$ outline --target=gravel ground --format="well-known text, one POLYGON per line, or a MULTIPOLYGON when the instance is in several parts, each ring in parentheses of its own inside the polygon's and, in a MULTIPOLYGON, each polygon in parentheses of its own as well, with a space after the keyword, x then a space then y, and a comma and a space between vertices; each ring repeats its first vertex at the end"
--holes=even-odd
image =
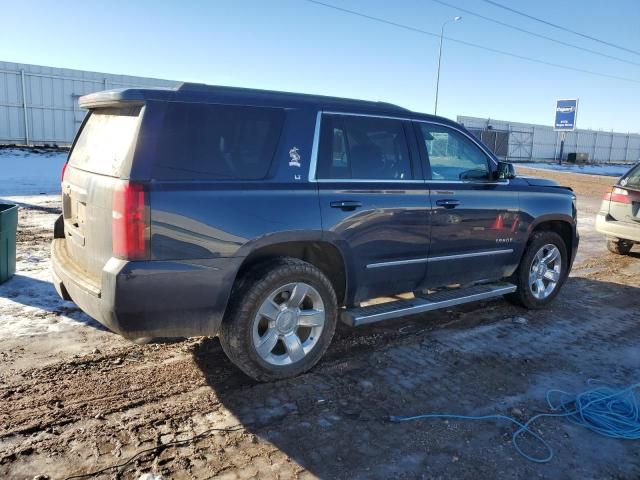
MULTIPOLYGON (((294 379, 257 385, 229 364, 216 340, 201 338, 155 345, 134 345, 102 328, 68 302, 57 299, 48 275, 48 244, 59 203, 55 197, 21 197, 18 276, 0 287, 0 478, 64 478, 126 463, 95 478, 139 478, 146 473, 166 478, 187 479, 220 478, 582 478, 640 479, 640 443, 601 438, 564 420, 544 419, 535 428, 555 449, 555 458, 547 464, 532 463, 519 456, 511 445, 512 427, 505 423, 432 420, 400 424, 388 423, 388 416, 440 412, 471 414, 504 413, 523 420, 546 409, 544 394, 549 388, 584 391, 590 378, 621 386, 640 381, 640 251, 624 258, 607 253, 603 238, 593 230, 595 212, 611 178, 518 169, 520 173, 556 179, 576 189, 580 211, 581 249, 571 277, 550 309, 530 312, 496 300, 355 329, 340 326, 325 359, 310 372, 294 379)), ((535 443, 522 443, 533 454, 544 454, 535 443)))

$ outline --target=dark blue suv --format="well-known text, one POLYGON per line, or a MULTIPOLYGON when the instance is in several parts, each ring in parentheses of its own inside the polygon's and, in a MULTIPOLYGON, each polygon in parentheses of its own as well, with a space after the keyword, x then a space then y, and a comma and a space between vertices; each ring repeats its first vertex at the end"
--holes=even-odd
POLYGON ((270 380, 293 376, 312 367, 327 349, 339 318, 354 326, 503 295, 529 308, 543 307, 555 297, 568 275, 578 246, 575 197, 571 190, 545 180, 517 177, 511 164, 499 162, 483 144, 458 124, 443 118, 412 112, 392 104, 277 92, 187 84, 174 89, 132 89, 105 91, 81 97, 80 104, 90 110, 75 140, 62 176, 63 214, 56 223, 52 248, 54 280, 59 293, 107 327, 131 339, 217 335, 230 359, 252 378, 270 380), (362 306, 368 300, 408 292, 401 301, 362 306))

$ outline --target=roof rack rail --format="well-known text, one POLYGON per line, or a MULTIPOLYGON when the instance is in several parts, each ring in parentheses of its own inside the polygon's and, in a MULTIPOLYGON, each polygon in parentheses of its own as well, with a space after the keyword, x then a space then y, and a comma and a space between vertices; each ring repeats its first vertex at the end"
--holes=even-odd
POLYGON ((375 105, 400 112, 406 112, 410 110, 388 102, 351 99, 322 95, 301 93, 270 90, 257 89, 242 87, 211 85, 201 83, 187 82, 183 82, 176 87, 176 91, 202 93, 213 92, 222 90, 231 93, 240 94, 270 96, 288 96, 301 98, 314 99, 321 101, 339 101, 360 102, 363 104, 375 105))

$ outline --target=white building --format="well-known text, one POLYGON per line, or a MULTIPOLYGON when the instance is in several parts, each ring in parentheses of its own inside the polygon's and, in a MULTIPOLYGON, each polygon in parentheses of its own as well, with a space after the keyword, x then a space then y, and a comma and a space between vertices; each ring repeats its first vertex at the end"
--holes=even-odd
POLYGON ((0 144, 37 145, 47 144, 68 145, 72 142, 76 132, 87 111, 78 108, 78 98, 83 95, 106 89, 128 87, 172 87, 179 83, 175 81, 57 68, 25 64, 0 62, 0 144))

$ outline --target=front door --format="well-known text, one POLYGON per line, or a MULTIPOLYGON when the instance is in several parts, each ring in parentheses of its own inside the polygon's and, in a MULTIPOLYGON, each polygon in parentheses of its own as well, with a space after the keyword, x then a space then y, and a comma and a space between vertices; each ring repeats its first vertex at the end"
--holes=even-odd
POLYGON ((371 116, 339 114, 322 114, 318 159, 317 178, 324 235, 328 240, 339 246, 345 256, 348 270, 348 302, 353 304, 369 298, 414 290, 424 280, 429 236, 429 196, 423 180, 415 136, 410 123, 399 119, 371 116))
POLYGON ((430 191, 431 211, 431 236, 426 287, 434 287, 452 284, 464 284, 487 280, 496 280, 511 274, 519 260, 520 246, 526 239, 526 231, 521 231, 518 193, 508 180, 495 180, 496 164, 471 136, 462 130, 442 124, 426 122, 415 122, 422 156, 426 160, 427 182, 430 191))

